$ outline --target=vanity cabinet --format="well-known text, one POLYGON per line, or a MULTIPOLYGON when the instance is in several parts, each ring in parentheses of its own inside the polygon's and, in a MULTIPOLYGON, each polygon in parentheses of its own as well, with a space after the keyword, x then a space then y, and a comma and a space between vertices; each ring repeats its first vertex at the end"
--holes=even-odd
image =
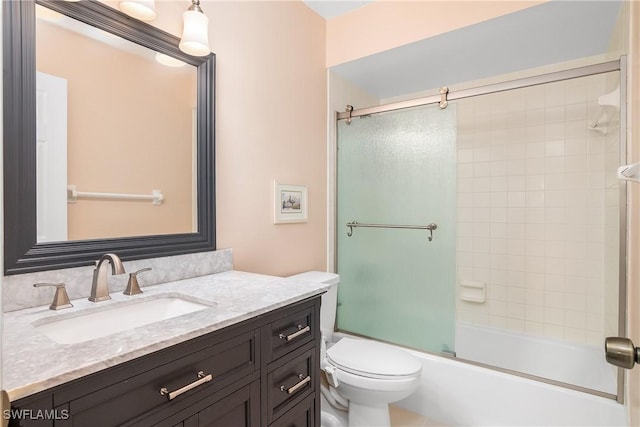
POLYGON ((260 392, 259 381, 254 381, 229 394, 221 393, 225 396, 214 395, 195 403, 181 411, 167 416, 161 412, 156 416, 146 417, 125 425, 146 425, 176 427, 232 426, 261 426, 260 413, 260 392))
POLYGON ((57 427, 100 426, 272 426, 319 426, 319 358, 320 338, 319 321, 320 297, 314 297, 178 344, 69 382, 12 403, 12 409, 17 418, 10 419, 10 426, 53 426, 57 427))

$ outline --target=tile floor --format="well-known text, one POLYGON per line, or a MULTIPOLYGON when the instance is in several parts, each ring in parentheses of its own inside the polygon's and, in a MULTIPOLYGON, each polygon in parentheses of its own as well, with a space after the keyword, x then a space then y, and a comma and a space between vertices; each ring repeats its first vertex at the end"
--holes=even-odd
POLYGON ((423 416, 390 404, 390 409, 391 427, 446 427, 444 425, 431 420, 423 416))

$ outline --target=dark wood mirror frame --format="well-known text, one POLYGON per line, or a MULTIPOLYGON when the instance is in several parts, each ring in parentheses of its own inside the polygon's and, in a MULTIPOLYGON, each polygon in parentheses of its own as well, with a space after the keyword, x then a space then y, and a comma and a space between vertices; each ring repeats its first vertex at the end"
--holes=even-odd
POLYGON ((4 168, 4 271, 5 275, 90 265, 104 253, 114 252, 124 260, 131 260, 215 250, 214 90, 215 74, 215 57, 213 53, 205 57, 194 57, 181 52, 178 47, 179 39, 155 27, 132 18, 99 2, 91 1, 72 2, 43 0, 3 1, 3 101, 4 139, 3 144, 4 168), (197 68, 197 210, 198 232, 192 233, 56 242, 38 243, 36 231, 36 96, 35 35, 35 7, 36 3, 118 36, 178 59, 197 68))

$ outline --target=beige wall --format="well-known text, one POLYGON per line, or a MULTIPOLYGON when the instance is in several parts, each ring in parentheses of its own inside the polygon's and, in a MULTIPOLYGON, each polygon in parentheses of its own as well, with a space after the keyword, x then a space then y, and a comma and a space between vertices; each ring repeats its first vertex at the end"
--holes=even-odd
POLYGON ((375 2, 346 14, 327 21, 327 67, 333 66, 450 31, 540 4, 548 0, 513 1, 509 0, 497 0, 489 1, 481 0, 459 1, 417 1, 390 0, 375 2))
POLYGON ((326 266, 326 132, 325 26, 322 19, 300 2, 212 2, 207 9, 212 19, 211 45, 218 56, 217 77, 217 182, 216 189, 218 246, 234 248, 234 268, 269 274, 282 275, 313 269, 325 270, 326 266), (273 225, 273 180, 286 184, 308 186, 308 223, 273 225))
MULTIPOLYGON (((326 118, 325 21, 301 2, 264 1, 260 2, 203 2, 202 6, 210 21, 210 45, 216 56, 216 201, 217 247, 234 249, 234 269, 277 275, 285 275, 312 269, 324 270, 326 266, 326 118), (273 183, 274 179, 285 184, 304 185, 308 187, 308 221, 304 223, 273 225, 273 183)), ((154 24, 178 35, 181 28, 180 16, 189 4, 183 2, 156 2, 159 18, 154 24)))
POLYGON ((192 232, 192 177, 193 113, 196 103, 196 71, 194 67, 171 68, 159 64, 149 49, 139 54, 116 48, 38 18, 37 23, 37 70, 67 80, 68 166, 68 184, 77 186, 78 191, 114 193, 149 194, 155 189, 162 190, 165 199, 162 205, 156 206, 149 201, 134 201, 103 199, 79 199, 75 204, 68 204, 68 240, 192 232))

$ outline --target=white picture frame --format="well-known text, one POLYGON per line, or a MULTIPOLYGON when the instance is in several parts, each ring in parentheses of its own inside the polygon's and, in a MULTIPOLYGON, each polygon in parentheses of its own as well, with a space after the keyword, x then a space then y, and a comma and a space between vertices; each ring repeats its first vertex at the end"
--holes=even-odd
POLYGON ((274 180, 274 224, 299 223, 308 221, 307 186, 297 185, 281 184, 274 180))

